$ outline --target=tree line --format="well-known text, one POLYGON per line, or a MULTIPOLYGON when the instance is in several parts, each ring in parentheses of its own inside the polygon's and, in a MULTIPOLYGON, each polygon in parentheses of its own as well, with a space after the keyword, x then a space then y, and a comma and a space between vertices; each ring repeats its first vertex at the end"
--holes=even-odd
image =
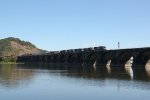
POLYGON ((10 63, 11 62, 16 63, 17 59, 17 57, 15 56, 3 56, 5 57, 0 57, 0 62, 5 63, 10 63))

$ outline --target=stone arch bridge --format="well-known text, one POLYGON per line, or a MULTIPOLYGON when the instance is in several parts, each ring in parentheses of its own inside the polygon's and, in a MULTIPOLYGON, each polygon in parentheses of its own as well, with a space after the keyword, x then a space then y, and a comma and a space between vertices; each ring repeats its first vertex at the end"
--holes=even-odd
POLYGON ((94 48, 76 49, 69 50, 65 50, 58 52, 59 51, 54 52, 50 52, 46 54, 36 55, 26 55, 18 56, 17 58, 17 62, 25 62, 23 63, 31 62, 35 63, 39 62, 44 63, 50 63, 67 64, 72 64, 89 65, 104 66, 109 62, 111 61, 110 66, 113 67, 120 66, 124 66, 132 57, 133 59, 133 61, 132 66, 141 67, 145 67, 146 64, 150 58, 150 49, 149 47, 143 48, 137 48, 125 49, 107 50, 103 48, 99 47, 94 47, 94 48))

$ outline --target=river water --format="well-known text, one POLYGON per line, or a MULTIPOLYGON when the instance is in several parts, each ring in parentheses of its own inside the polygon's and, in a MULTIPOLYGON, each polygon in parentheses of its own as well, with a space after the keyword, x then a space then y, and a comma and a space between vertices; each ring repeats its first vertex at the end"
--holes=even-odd
POLYGON ((20 64, 16 65, 0 65, 0 100, 149 100, 150 98, 150 72, 147 70, 139 69, 133 70, 130 68, 122 68, 124 69, 116 68, 112 69, 108 68, 104 68, 94 69, 95 68, 89 66, 85 67, 79 66, 68 66, 56 65, 36 64, 20 64))

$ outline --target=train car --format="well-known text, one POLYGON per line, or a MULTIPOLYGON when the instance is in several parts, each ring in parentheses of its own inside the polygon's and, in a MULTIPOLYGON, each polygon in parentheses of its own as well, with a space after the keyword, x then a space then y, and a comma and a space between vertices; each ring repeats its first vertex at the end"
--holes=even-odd
POLYGON ((100 46, 98 47, 94 47, 94 50, 98 51, 105 50, 106 50, 106 47, 104 46, 100 46))

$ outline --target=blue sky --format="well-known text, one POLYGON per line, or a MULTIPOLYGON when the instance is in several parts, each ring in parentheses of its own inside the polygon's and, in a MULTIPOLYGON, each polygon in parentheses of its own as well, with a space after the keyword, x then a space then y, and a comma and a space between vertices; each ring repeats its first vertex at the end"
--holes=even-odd
POLYGON ((121 48, 144 47, 149 47, 150 45, 150 0, 0 0, 0 39, 8 37, 16 37, 31 42, 41 49, 52 50, 58 50, 74 48, 78 48, 96 46, 104 45, 109 49, 113 49, 117 48, 117 42, 119 41, 121 45, 121 48))

